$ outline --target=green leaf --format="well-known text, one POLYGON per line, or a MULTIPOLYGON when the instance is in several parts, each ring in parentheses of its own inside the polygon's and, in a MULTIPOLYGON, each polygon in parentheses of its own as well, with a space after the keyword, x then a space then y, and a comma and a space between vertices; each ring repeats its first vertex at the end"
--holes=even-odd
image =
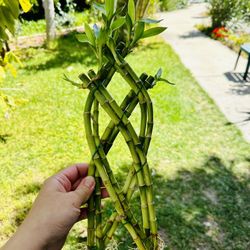
POLYGON ((157 72, 155 76, 156 79, 159 79, 161 77, 162 73, 162 68, 160 68, 157 72))
POLYGON ((155 24, 160 22, 164 19, 158 20, 146 18, 144 18, 139 21, 149 24, 155 24))
POLYGON ((103 12, 102 16, 104 23, 108 23, 106 22, 108 21, 106 16, 103 12))
POLYGON ((133 25, 135 22, 135 4, 134 0, 129 0, 128 3, 128 14, 130 17, 133 25))
POLYGON ((165 82, 171 85, 175 85, 175 83, 173 83, 168 80, 163 78, 160 78, 156 80, 158 81, 165 82))
POLYGON ((14 18, 11 13, 8 7, 4 6, 0 6, 2 7, 2 12, 4 16, 3 18, 5 19, 5 24, 8 30, 14 35, 15 31, 15 27, 14 18))
POLYGON ((138 22, 135 26, 134 36, 133 40, 133 44, 134 44, 143 36, 145 24, 142 22, 138 22))
POLYGON ((145 31, 142 37, 143 38, 145 38, 158 35, 159 34, 166 30, 166 27, 156 27, 149 29, 145 31))
POLYGON ((9 8, 5 6, 0 6, 0 27, 4 28, 3 29, 7 28, 13 35, 15 31, 14 22, 14 18, 11 14, 9 8))
POLYGON ((78 41, 82 43, 90 43, 90 41, 88 39, 86 34, 77 34, 75 35, 78 41))
POLYGON ((111 19, 112 16, 115 12, 116 8, 117 0, 106 0, 105 2, 105 6, 106 12, 108 19, 111 19))
POLYGON ((106 12, 104 4, 99 4, 101 3, 94 2, 93 5, 94 8, 103 13, 106 14, 106 12))
POLYGON ((95 39, 94 32, 93 31, 87 23, 85 23, 85 31, 86 35, 88 38, 90 42, 94 47, 95 45, 95 39))
POLYGON ((126 23, 128 31, 131 32, 132 26, 132 24, 133 26, 132 21, 129 15, 127 13, 126 18, 126 23))
POLYGON ((115 30, 119 28, 124 24, 126 20, 125 17, 120 17, 118 18, 113 22, 111 26, 111 30, 115 30))
POLYGON ((105 45, 107 34, 105 29, 100 29, 99 35, 98 38, 98 44, 99 46, 103 46, 104 43, 105 45))
POLYGON ((8 40, 8 36, 5 31, 1 26, 0 29, 0 39, 4 40, 8 40))
POLYGON ((19 15, 19 4, 18 0, 4 0, 5 5, 8 7, 12 14, 15 19, 17 19, 19 15))

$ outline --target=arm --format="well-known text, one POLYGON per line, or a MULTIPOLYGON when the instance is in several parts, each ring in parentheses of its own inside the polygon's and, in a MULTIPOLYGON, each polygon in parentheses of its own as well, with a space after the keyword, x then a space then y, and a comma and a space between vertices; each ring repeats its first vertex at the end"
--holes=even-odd
MULTIPOLYGON (((94 177, 88 176, 87 178, 88 164, 77 164, 63 170, 62 171, 46 180, 33 205, 29 213, 17 231, 3 247, 2 250, 45 250, 43 249, 56 250, 61 249, 72 226, 78 221, 87 217, 87 209, 80 207, 87 201, 94 189, 95 185, 94 177)), ((105 193, 104 196, 108 196, 105 193)))

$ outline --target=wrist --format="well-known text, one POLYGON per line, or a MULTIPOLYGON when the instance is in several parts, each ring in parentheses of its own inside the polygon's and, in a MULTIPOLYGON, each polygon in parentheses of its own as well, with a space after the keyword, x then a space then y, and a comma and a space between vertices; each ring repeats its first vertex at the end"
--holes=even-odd
POLYGON ((15 249, 22 250, 42 250, 46 249, 46 242, 42 236, 41 231, 39 235, 39 230, 31 226, 29 226, 25 223, 23 223, 16 232, 5 245, 2 249, 3 250, 11 250, 15 249))

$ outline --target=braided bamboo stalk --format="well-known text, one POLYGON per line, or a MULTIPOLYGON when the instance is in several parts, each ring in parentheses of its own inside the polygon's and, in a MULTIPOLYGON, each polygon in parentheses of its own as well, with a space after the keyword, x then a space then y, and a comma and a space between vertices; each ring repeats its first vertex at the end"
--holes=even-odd
MULTIPOLYGON (((162 80, 160 69, 154 77, 143 73, 139 78, 130 65, 125 61, 125 57, 130 53, 140 39, 161 33, 165 28, 157 27, 145 30, 145 24, 156 23, 160 21, 149 19, 136 20, 143 14, 136 15, 136 10, 134 0, 128 0, 127 9, 117 10, 116 0, 106 0, 105 5, 95 5, 102 13, 104 23, 103 27, 94 26, 93 30, 85 23, 85 34, 78 34, 77 37, 80 42, 88 43, 93 50, 99 61, 99 69, 96 74, 93 70, 88 71, 88 76, 82 73, 79 77, 83 84, 75 83, 66 78, 69 81, 80 88, 89 89, 89 93, 84 107, 84 125, 89 148, 92 155, 88 174, 95 177, 96 183, 95 190, 88 203, 88 234, 87 245, 90 250, 96 249, 101 250, 105 248, 116 231, 119 224, 123 224, 131 236, 134 242, 139 250, 159 250, 156 217, 153 199, 151 174, 147 160, 147 156, 153 129, 153 106, 147 90, 153 87, 157 81, 162 80), (123 187, 119 186, 111 167, 107 159, 107 155, 119 132, 122 135, 127 145, 133 161, 131 165, 123 187), (117 71, 127 83, 131 89, 119 106, 106 89, 117 71), (106 187, 115 210, 106 223, 103 223, 101 201, 101 183, 106 187), (129 203, 136 189, 139 189, 141 208, 142 226, 135 218, 129 203), (138 135, 129 120, 130 115, 138 104, 141 112, 140 130, 138 135), (99 133, 99 108, 103 109, 111 119, 102 136, 99 133)), ((140 8, 145 11, 146 5, 140 8)))

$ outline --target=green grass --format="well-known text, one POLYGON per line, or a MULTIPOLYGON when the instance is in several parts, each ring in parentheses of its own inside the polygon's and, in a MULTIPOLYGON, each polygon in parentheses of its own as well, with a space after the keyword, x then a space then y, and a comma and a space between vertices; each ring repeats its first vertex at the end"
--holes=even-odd
MULTIPOLYGON (((150 91, 155 111, 155 127, 148 159, 154 174, 155 199, 161 236, 165 241, 169 249, 248 249, 250 234, 249 224, 250 218, 249 189, 250 145, 245 142, 235 126, 230 125, 211 100, 198 85, 171 48, 160 40, 152 40, 126 58, 139 74, 143 72, 155 74, 159 67, 163 67, 164 77, 177 84, 173 86, 160 83, 150 91)), ((36 195, 43 180, 66 166, 76 162, 88 162, 90 158, 84 131, 82 113, 88 90, 76 89, 62 79, 64 73, 76 80, 79 73, 85 72, 92 67, 96 68, 96 61, 88 48, 78 43, 72 36, 59 38, 56 50, 50 51, 40 48, 23 51, 25 67, 19 70, 18 79, 8 78, 5 83, 6 88, 15 87, 19 90, 8 93, 17 98, 26 98, 28 102, 16 108, 9 120, 0 120, 0 136, 5 139, 0 141, 0 245, 12 234, 23 219, 36 195)), ((124 141, 120 135, 107 157, 120 181, 127 172, 127 167, 132 161, 124 141)), ((86 222, 81 222, 72 230, 64 249, 82 249, 82 242, 85 242, 86 222)), ((119 103, 129 89, 117 74, 108 89, 119 103)), ((122 241, 118 249, 127 249, 130 241, 128 236, 121 227, 116 237, 122 241)), ((134 126, 138 128, 140 118, 138 109, 130 119, 134 126)), ((107 116, 101 113, 101 122, 104 128, 107 123, 107 116)), ((111 204, 106 200, 108 208, 105 217, 112 211, 111 204)), ((139 209, 138 203, 134 203, 135 214, 139 209)), ((135 195, 134 202, 139 198, 135 195)))
MULTIPOLYGON (((32 21, 22 20, 22 22, 19 21, 17 24, 17 36, 26 36, 44 33, 46 32, 46 24, 45 19, 40 19, 42 20, 32 21)), ((70 18, 73 22, 70 25, 70 27, 77 26, 83 26, 84 22, 89 22, 94 20, 93 13, 91 16, 90 11, 86 10, 85 11, 81 13, 77 12, 71 13, 68 14, 70 18)), ((56 23, 56 30, 59 31, 64 28, 65 28, 69 27, 67 25, 63 26, 60 25, 56 23)))

